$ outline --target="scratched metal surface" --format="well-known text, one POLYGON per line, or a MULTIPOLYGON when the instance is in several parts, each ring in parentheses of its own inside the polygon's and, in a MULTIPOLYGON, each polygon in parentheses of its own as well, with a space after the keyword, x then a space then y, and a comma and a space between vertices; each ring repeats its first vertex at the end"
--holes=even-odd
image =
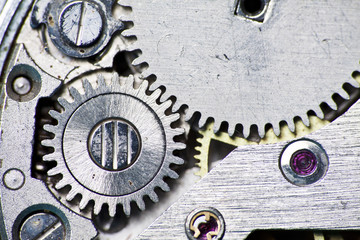
POLYGON ((164 99, 171 95, 175 95, 178 100, 174 108, 186 103, 189 107, 187 118, 191 117, 193 112, 197 111, 201 112, 200 126, 209 117, 214 117, 216 130, 222 121, 229 122, 229 132, 233 133, 235 125, 239 123, 244 127, 244 136, 248 135, 251 125, 257 124, 260 136, 264 133, 264 125, 271 122, 277 134, 279 131, 279 122, 283 120, 287 122, 290 128, 294 128, 293 117, 299 116, 307 123, 307 112, 312 109, 319 116, 323 115, 318 104, 325 102, 336 109, 331 97, 335 91, 347 97, 342 88, 342 84, 347 81, 358 86, 351 78, 351 74, 358 66, 360 51, 358 40, 360 36, 359 25, 354 23, 359 22, 360 1, 342 0, 331 1, 321 0, 315 1, 271 0, 264 23, 254 22, 235 15, 234 11, 237 0, 215 0, 201 1, 187 0, 181 1, 145 0, 141 1, 121 0, 118 3, 131 6, 133 13, 129 19, 134 22, 134 27, 123 32, 124 35, 135 35, 137 39, 132 48, 141 49, 142 55, 134 63, 147 62, 149 67, 143 75, 156 74, 157 80, 152 87, 163 85, 167 88, 164 99))
POLYGON ((239 147, 213 169, 211 173, 185 194, 142 234, 138 239, 186 239, 184 225, 186 217, 193 209, 206 206, 217 208, 225 218, 226 226, 225 239, 242 240, 254 229, 360 229, 360 190, 360 146, 359 142, 360 134, 360 106, 358 102, 349 112, 328 126, 306 137, 319 142, 328 153, 330 165, 326 176, 318 182, 310 186, 300 187, 290 184, 283 176, 278 166, 280 153, 287 142, 271 145, 239 147))

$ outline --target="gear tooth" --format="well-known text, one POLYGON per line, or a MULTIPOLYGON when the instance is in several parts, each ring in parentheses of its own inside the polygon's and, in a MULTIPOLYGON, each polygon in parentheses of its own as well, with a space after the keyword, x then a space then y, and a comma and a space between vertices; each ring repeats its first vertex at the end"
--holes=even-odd
POLYGON ((310 120, 308 116, 306 114, 305 116, 301 116, 301 121, 303 122, 305 126, 310 127, 310 120))
MULTIPOLYGON (((55 110, 50 110, 49 113, 49 115, 55 119, 60 119, 61 117, 61 113, 55 110)), ((50 124, 45 124, 48 125, 50 124)))
POLYGON ((50 176, 54 176, 62 173, 55 167, 47 171, 47 175, 50 176))
POLYGON ((170 190, 170 188, 167 183, 162 180, 160 180, 159 183, 159 187, 165 192, 169 192, 170 190))
POLYGON ((47 161, 46 162, 50 161, 54 161, 56 159, 54 154, 52 153, 50 154, 44 155, 43 157, 43 161, 47 161))
POLYGON ((64 98, 61 97, 57 99, 57 100, 61 106, 65 109, 71 108, 71 104, 64 98))
POLYGON ((60 189, 64 188, 65 186, 69 185, 65 179, 66 179, 64 176, 63 177, 60 181, 56 183, 55 188, 59 190, 60 189))
POLYGON ((139 87, 139 91, 146 92, 147 91, 149 86, 149 82, 147 80, 143 80, 139 87))
POLYGON ((126 216, 130 216, 131 211, 130 202, 126 201, 123 203, 122 202, 123 210, 126 216))
POLYGON ((319 105, 318 107, 317 105, 316 109, 312 109, 315 113, 317 117, 319 117, 321 119, 325 118, 324 117, 324 113, 319 105))
POLYGON ((115 71, 112 75, 111 81, 112 85, 111 83, 112 86, 116 86, 120 84, 120 78, 118 73, 116 72, 115 71))
POLYGON ((116 204, 108 203, 109 212, 109 216, 112 217, 114 217, 116 213, 116 204))
MULTIPOLYGON (((206 123, 206 121, 207 119, 203 117, 200 117, 199 122, 198 124, 200 128, 205 127, 206 123)), ((220 126, 221 125, 217 123, 215 119, 214 124, 214 129, 213 129, 215 133, 219 128, 220 126)))
POLYGON ((150 98, 154 100, 159 99, 159 98, 161 95, 162 91, 158 88, 152 92, 150 96, 150 98))
POLYGON ((331 98, 330 100, 326 102, 333 110, 337 110, 337 106, 334 100, 331 98))
POLYGON ((170 169, 169 169, 167 173, 167 176, 173 179, 175 179, 179 178, 179 175, 174 171, 170 169))
MULTIPOLYGON (((160 108, 158 109, 162 112, 164 112, 171 107, 172 103, 172 102, 170 99, 164 102, 159 105, 160 108)), ((175 115, 176 117, 176 114, 172 114, 175 115)))
POLYGON ((136 36, 136 28, 134 31, 134 28, 130 28, 132 29, 127 29, 122 32, 122 34, 125 38, 126 37, 136 36))
POLYGON ((90 82, 86 79, 85 78, 82 82, 83 86, 85 90, 86 95, 89 96, 93 96, 95 92, 95 91, 90 82))
MULTIPOLYGON (((290 120, 286 121, 288 127, 291 132, 294 133, 295 131, 295 124, 294 120, 290 120)), ((276 136, 279 136, 280 134, 280 133, 279 131, 279 135, 276 136)))
POLYGON ((72 201, 78 193, 73 187, 68 193, 66 196, 66 200, 68 201, 72 201))
POLYGON ((107 85, 106 86, 106 82, 103 75, 102 74, 98 74, 97 77, 98 89, 105 89, 107 85))
POLYGON ((159 197, 158 196, 155 192, 156 191, 150 191, 152 192, 148 195, 151 200, 155 203, 159 201, 159 197))
POLYGON ((45 139, 41 141, 41 145, 48 147, 50 147, 54 146, 53 141, 52 139, 45 139))
POLYGON ((184 164, 184 160, 183 159, 179 157, 173 156, 172 163, 177 165, 181 165, 184 164))
POLYGON ((93 211, 95 215, 99 215, 100 212, 102 208, 102 204, 98 201, 93 201, 95 202, 94 205, 93 211))
POLYGON ((76 88, 72 87, 70 87, 69 90, 70 94, 74 99, 79 101, 80 99, 81 101, 82 97, 81 95, 76 88))
POLYGON ((250 126, 246 125, 243 124, 243 133, 245 138, 248 138, 250 134, 250 126))
POLYGON ((79 208, 80 210, 84 210, 88 204, 89 203, 89 199, 83 195, 81 200, 79 204, 79 208))
POLYGON ((138 207, 141 211, 144 211, 145 209, 145 203, 143 199, 141 198, 143 197, 139 197, 136 201, 136 203, 138 207))
POLYGON ((338 93, 343 99, 348 100, 350 99, 350 97, 348 93, 347 93, 342 87, 338 93))
POLYGON ((147 61, 144 60, 144 55, 142 55, 136 58, 132 61, 132 65, 137 66, 135 65, 139 65, 147 61))

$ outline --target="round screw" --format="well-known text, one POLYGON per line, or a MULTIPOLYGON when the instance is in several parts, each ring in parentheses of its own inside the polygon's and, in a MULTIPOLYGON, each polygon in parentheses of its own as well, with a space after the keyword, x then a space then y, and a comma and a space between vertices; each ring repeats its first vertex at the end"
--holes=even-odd
POLYGON ((15 78, 12 84, 12 88, 15 93, 19 95, 25 95, 29 93, 32 87, 31 80, 30 80, 27 78, 22 76, 18 76, 20 77, 15 78))
POLYGON ((300 139, 292 142, 285 147, 281 155, 280 160, 280 167, 283 174, 288 181, 294 184, 299 186, 303 186, 311 184, 316 182, 325 176, 328 169, 329 163, 327 155, 325 151, 321 146, 321 145, 311 140, 305 139, 300 139))
POLYGON ((205 208, 201 209, 196 209, 189 214, 186 221, 185 226, 186 234, 190 240, 220 240, 223 238, 225 231, 225 222, 223 217, 217 209, 213 208, 205 208))
POLYGON ((140 138, 138 133, 132 125, 125 121, 120 119, 107 119, 96 125, 90 133, 88 145, 90 155, 93 161, 106 170, 121 170, 128 167, 136 160, 140 150, 140 138))
POLYGON ((25 176, 23 172, 21 170, 13 168, 14 169, 9 169, 4 173, 3 178, 3 182, 6 188, 10 189, 11 190, 17 190, 21 188, 24 185, 25 181, 25 176))
POLYGON ((75 2, 68 5, 64 8, 60 16, 60 27, 61 35, 63 36, 72 44, 79 47, 84 47, 90 45, 96 41, 100 37, 102 30, 103 20, 98 8, 97 8, 95 4, 90 2, 81 1, 79 2, 75 2))
POLYGON ((40 239, 55 239, 64 240, 66 235, 65 231, 65 227, 63 223, 58 216, 51 213, 37 213, 29 216, 25 220, 20 228, 19 237, 21 239, 31 240, 40 239))

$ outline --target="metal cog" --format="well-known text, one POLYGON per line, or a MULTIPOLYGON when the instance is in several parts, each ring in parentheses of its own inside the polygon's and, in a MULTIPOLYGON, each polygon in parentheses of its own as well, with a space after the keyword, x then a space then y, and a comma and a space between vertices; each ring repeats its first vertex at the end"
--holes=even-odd
POLYGON ((170 109, 172 104, 171 99, 161 103, 157 103, 162 91, 158 89, 149 95, 145 92, 148 90, 148 82, 144 80, 138 88, 134 88, 134 81, 133 76, 128 77, 125 81, 114 74, 110 85, 106 84, 103 76, 99 75, 97 81, 99 86, 95 89, 87 79, 82 82, 86 94, 80 94, 78 90, 74 88, 69 89, 74 102, 69 102, 63 98, 59 98, 58 101, 64 110, 60 112, 52 110, 48 113, 58 121, 57 125, 44 125, 45 130, 54 134, 54 138, 50 140, 43 140, 42 145, 54 148, 54 152, 43 157, 44 161, 56 161, 57 165, 48 171, 48 176, 62 175, 62 179, 58 181, 54 187, 48 187, 56 196, 56 191, 70 185, 71 189, 60 201, 65 202, 73 200, 76 195, 80 194, 82 198, 79 204, 79 209, 84 210, 90 200, 94 201, 93 213, 98 215, 103 205, 108 205, 109 215, 115 216, 117 205, 122 205, 125 214, 130 216, 130 204, 133 200, 141 210, 145 210, 144 196, 148 196, 154 202, 158 202, 158 196, 153 189, 160 188, 164 191, 169 191, 169 187, 164 181, 164 177, 178 178, 178 174, 170 168, 171 164, 181 165, 185 161, 173 155, 173 150, 185 148, 182 143, 174 142, 173 138, 183 133, 182 129, 170 127, 170 124, 179 119, 179 114, 175 113, 168 115, 164 112, 170 109))
POLYGON ((244 138, 233 136, 235 137, 231 137, 228 133, 223 132, 215 133, 214 130, 214 122, 207 123, 203 129, 199 130, 201 137, 197 138, 197 142, 201 145, 194 148, 199 152, 194 157, 198 162, 195 164, 199 167, 199 171, 194 174, 198 176, 203 177, 209 172, 209 161, 210 144, 213 140, 228 144, 236 147, 245 145, 256 144, 272 144, 293 139, 302 137, 311 133, 329 124, 330 122, 326 120, 322 120, 315 116, 309 116, 310 125, 307 126, 300 120, 295 121, 295 130, 293 133, 286 124, 280 127, 280 134, 278 137, 274 132, 272 128, 267 131, 264 137, 258 142, 251 141, 244 138))
POLYGON ((360 1, 315 1, 309 5, 307 1, 277 0, 270 0, 263 23, 256 22, 234 14, 236 8, 233 0, 194 1, 190 0, 178 1, 147 0, 141 1, 119 0, 119 4, 132 7, 134 27, 123 32, 123 36, 136 36, 137 40, 130 50, 141 49, 142 54, 133 64, 148 63, 149 68, 142 73, 144 78, 154 73, 157 79, 151 87, 165 86, 167 91, 163 98, 173 95, 177 96, 176 108, 185 103, 189 106, 187 117, 191 117, 196 110, 202 114, 201 127, 209 116, 215 118, 214 129, 218 130, 222 122, 228 122, 230 132, 239 124, 243 125, 244 136, 248 137, 251 125, 257 125, 260 137, 265 135, 264 125, 271 124, 276 135, 280 134, 280 121, 286 121, 291 131, 295 129, 294 117, 299 116, 305 124, 309 126, 308 111, 313 110, 319 118, 323 118, 323 110, 319 107, 319 103, 326 103, 335 110, 337 106, 331 97, 336 92, 347 100, 348 94, 340 87, 345 81, 357 87, 356 82, 350 76, 357 67, 360 51, 360 30, 358 25, 352 23, 356 22, 360 8, 360 1))

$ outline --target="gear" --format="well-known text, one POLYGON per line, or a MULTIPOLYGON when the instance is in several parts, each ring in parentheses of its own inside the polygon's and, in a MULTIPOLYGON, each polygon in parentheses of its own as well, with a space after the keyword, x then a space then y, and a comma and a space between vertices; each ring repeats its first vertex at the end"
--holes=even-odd
POLYGON ((280 134, 280 121, 286 121, 291 131, 295 129, 294 117, 299 116, 305 124, 309 126, 308 111, 313 110, 319 118, 323 118, 324 111, 319 105, 326 102, 331 108, 336 109, 336 105, 331 96, 337 92, 344 98, 348 98, 348 94, 340 87, 345 82, 358 86, 350 76, 357 67, 360 50, 360 35, 359 26, 351 23, 357 18, 360 7, 360 1, 350 1, 345 4, 341 1, 315 1, 310 5, 305 1, 300 2, 290 0, 270 1, 262 24, 234 14, 236 8, 234 2, 244 2, 231 0, 195 1, 174 1, 150 0, 139 1, 121 0, 119 4, 132 6, 134 27, 124 31, 123 35, 136 36, 137 40, 132 48, 142 50, 142 56, 134 61, 134 65, 144 62, 149 63, 149 68, 141 74, 145 77, 155 73, 157 79, 153 85, 154 89, 163 84, 167 90, 164 98, 174 94, 177 98, 176 108, 185 103, 189 106, 187 117, 191 117, 196 110, 202 114, 201 127, 209 116, 215 119, 214 127, 217 131, 221 123, 226 121, 229 125, 229 131, 234 131, 236 124, 242 124, 245 138, 249 135, 251 125, 256 125, 262 138, 265 133, 265 125, 271 124, 276 135, 280 134))
POLYGON ((202 130, 199 130, 199 132, 202 137, 198 138, 197 141, 200 145, 195 148, 199 153, 193 157, 198 161, 196 164, 200 169, 194 174, 203 177, 209 172, 209 160, 210 145, 213 140, 228 144, 236 147, 245 145, 254 144, 272 144, 293 139, 302 137, 311 133, 325 126, 331 122, 326 120, 322 120, 314 116, 309 116, 310 126, 305 126, 301 120, 295 121, 295 130, 296 131, 292 132, 287 125, 283 125, 280 130, 281 134, 278 136, 274 133, 273 129, 269 129, 266 133, 264 138, 261 139, 259 143, 252 141, 239 137, 230 137, 228 133, 223 132, 215 133, 214 130, 214 123, 212 122, 208 123, 202 130))
POLYGON ((183 133, 182 129, 170 127, 170 124, 179 119, 179 114, 175 113, 168 115, 164 113, 173 105, 171 100, 159 104, 157 101, 161 94, 160 88, 149 95, 145 93, 148 89, 148 81, 143 81, 139 88, 133 88, 134 80, 131 75, 125 82, 119 79, 118 75, 114 75, 110 85, 106 84, 103 76, 99 75, 98 80, 98 87, 94 89, 88 80, 83 80, 85 94, 81 95, 75 87, 68 90, 75 101, 69 102, 62 97, 57 100, 64 109, 61 113, 53 110, 48 113, 59 122, 55 125, 45 125, 43 129, 54 134, 54 139, 41 141, 43 145, 54 148, 54 152, 43 157, 44 161, 56 161, 58 165, 48 171, 48 176, 62 175, 61 179, 56 183, 55 187, 48 187, 52 191, 58 191, 67 186, 72 187, 62 202, 71 201, 79 193, 82 197, 78 207, 83 211, 91 199, 94 201, 93 213, 98 215, 103 205, 108 205, 110 216, 115 216, 117 205, 122 204, 125 215, 130 215, 130 204, 133 200, 141 210, 145 210, 144 196, 149 196, 152 201, 157 202, 159 198, 153 189, 160 187, 163 191, 169 191, 169 187, 164 181, 164 177, 178 178, 178 174, 170 168, 171 164, 183 165, 183 160, 173 155, 173 151, 184 147, 182 143, 174 142, 173 138, 183 133))

